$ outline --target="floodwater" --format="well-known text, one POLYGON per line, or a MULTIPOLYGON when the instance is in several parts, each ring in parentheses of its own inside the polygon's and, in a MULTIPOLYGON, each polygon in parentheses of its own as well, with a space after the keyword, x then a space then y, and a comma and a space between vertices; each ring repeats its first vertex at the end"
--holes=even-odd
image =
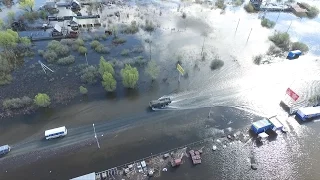
MULTIPOLYGON (((148 44, 143 44, 146 38, 152 39, 152 58, 160 63, 162 70, 159 79, 168 78, 168 83, 159 82, 147 89, 147 84, 143 85, 144 90, 132 92, 129 96, 117 95, 113 97, 97 95, 86 100, 77 100, 67 106, 39 112, 33 115, 0 120, 0 144, 12 144, 14 150, 0 160, 0 179, 66 179, 92 172, 97 172, 150 155, 208 137, 219 138, 221 130, 241 131, 245 133, 252 122, 263 116, 277 115, 290 130, 287 135, 279 135, 277 139, 259 147, 251 144, 246 145, 236 142, 228 145, 225 149, 210 153, 206 153, 202 165, 194 167, 186 160, 185 164, 173 172, 163 173, 159 179, 318 179, 320 170, 318 164, 320 160, 318 153, 319 145, 319 121, 302 123, 290 117, 279 107, 279 103, 284 97, 286 88, 290 87, 300 95, 299 104, 307 104, 309 98, 319 92, 319 61, 315 61, 319 55, 319 46, 317 42, 320 23, 319 18, 312 20, 299 20, 290 15, 281 14, 275 29, 285 31, 293 18, 294 20, 288 32, 294 39, 298 39, 310 46, 310 52, 296 60, 272 59, 272 63, 257 66, 252 63, 252 56, 266 52, 270 44, 266 38, 273 32, 261 27, 258 15, 248 15, 240 9, 230 9, 224 14, 201 5, 190 4, 181 7, 183 12, 187 12, 187 19, 181 19, 181 12, 177 12, 177 1, 153 1, 149 3, 143 2, 143 7, 139 9, 139 14, 152 13, 145 18, 151 18, 160 25, 159 29, 150 35, 141 31, 135 36, 148 52, 148 44), (70 133, 64 138, 48 142, 43 140, 43 130, 66 124, 70 133), (168 110, 150 112, 147 107, 148 102, 164 95, 172 96, 173 102, 168 110), (177 61, 177 56, 182 56, 182 65, 188 73, 188 78, 182 78, 180 86, 177 82, 178 74, 173 66, 177 61), (226 64, 219 70, 211 71, 209 67, 210 62, 217 54, 226 64), (258 170, 254 171, 250 169, 250 157, 254 157, 258 165, 258 170), (98 149, 93 133, 92 122, 95 125, 101 148, 98 149), (202 43, 207 56, 203 62, 200 56, 202 43), (158 16, 160 3, 163 16, 158 16), (240 17, 240 22, 237 32, 234 31, 240 17), (194 69, 194 63, 198 63, 199 70, 194 69), (252 32, 247 44, 248 35, 252 27, 252 32), (202 36, 203 31, 207 33, 207 37, 202 36)), ((123 7, 131 13, 138 14, 135 8, 123 7)), ((267 17, 277 18, 278 13, 267 13, 267 17)), ((131 1, 131 7, 138 6, 140 1, 131 1)), ((133 15, 123 23, 130 23, 133 18, 138 18, 133 15)), ((204 151, 211 151, 209 144, 204 151)), ((140 23, 145 21, 140 19, 140 23)))

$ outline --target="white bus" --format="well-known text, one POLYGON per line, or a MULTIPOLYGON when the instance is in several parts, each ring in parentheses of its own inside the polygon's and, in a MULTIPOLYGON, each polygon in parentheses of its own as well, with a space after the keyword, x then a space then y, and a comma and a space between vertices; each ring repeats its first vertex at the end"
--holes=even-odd
POLYGON ((67 135, 67 130, 65 126, 61 127, 48 130, 45 131, 45 137, 47 140, 51 139, 56 138, 67 135))

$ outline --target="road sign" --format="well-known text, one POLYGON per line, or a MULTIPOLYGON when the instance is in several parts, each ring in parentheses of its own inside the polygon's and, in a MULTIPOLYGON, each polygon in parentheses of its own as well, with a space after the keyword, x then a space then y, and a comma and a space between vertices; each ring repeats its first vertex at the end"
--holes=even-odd
POLYGON ((182 74, 180 75, 184 75, 184 70, 179 63, 178 65, 177 63, 177 70, 182 74))
POLYGON ((299 95, 294 92, 294 91, 289 88, 286 90, 286 94, 289 95, 295 102, 299 97, 299 95))

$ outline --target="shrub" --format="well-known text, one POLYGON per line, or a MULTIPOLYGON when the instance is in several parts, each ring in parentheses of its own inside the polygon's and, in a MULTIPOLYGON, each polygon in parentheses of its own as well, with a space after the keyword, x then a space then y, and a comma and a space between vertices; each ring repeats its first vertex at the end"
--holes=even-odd
POLYGON ((301 52, 305 54, 306 53, 309 51, 309 47, 305 44, 301 42, 294 42, 293 44, 292 42, 291 49, 292 50, 301 50, 301 52))
POLYGON ((39 93, 35 96, 34 101, 34 102, 37 106, 42 107, 48 107, 51 103, 50 97, 46 94, 39 93))
POLYGON ((121 53, 122 56, 129 56, 130 51, 127 49, 123 49, 121 53))
POLYGON ((289 50, 290 44, 290 37, 288 33, 284 32, 278 32, 274 33, 274 35, 270 36, 269 35, 269 40, 273 42, 276 46, 286 51, 289 50))
POLYGON ((254 56, 253 59, 254 64, 259 65, 261 64, 262 59, 262 55, 256 55, 258 56, 254 56))
POLYGON ((81 74, 83 74, 80 77, 82 82, 90 84, 93 84, 97 82, 98 71, 96 67, 94 66, 90 66, 86 67, 86 68, 82 70, 81 74))
POLYGON ((112 74, 113 75, 115 74, 114 69, 111 63, 107 62, 102 55, 100 58, 99 68, 99 72, 102 77, 104 73, 107 72, 112 74))
POLYGON ((233 0, 232 2, 234 6, 241 6, 244 2, 244 0, 233 0))
POLYGON ((219 57, 217 57, 213 60, 212 61, 210 65, 211 70, 221 69, 219 68, 223 67, 224 63, 224 61, 220 60, 219 57))
POLYGON ((150 32, 154 31, 155 27, 152 21, 146 20, 145 19, 145 23, 144 30, 150 32))
POLYGON ((62 65, 67 65, 71 64, 75 62, 75 57, 73 55, 69 55, 69 56, 62 58, 58 59, 57 64, 62 65))
POLYGON ((219 8, 224 10, 226 7, 225 3, 224 5, 224 0, 217 0, 215 3, 215 5, 219 8))
POLYGON ((79 38, 75 40, 75 43, 80 46, 84 46, 85 43, 84 42, 81 38, 79 38))
POLYGON ((268 50, 267 53, 267 55, 272 55, 281 56, 282 52, 280 48, 276 47, 275 45, 271 45, 268 50))
POLYGON ((83 46, 79 46, 78 51, 80 54, 85 55, 83 54, 87 53, 87 48, 83 46))
POLYGON ((99 42, 99 41, 95 40, 90 43, 90 44, 93 49, 94 49, 98 46, 102 44, 99 42))
POLYGON ((48 50, 44 52, 43 57, 48 63, 53 63, 57 60, 58 56, 57 53, 51 50, 48 50))
POLYGON ((126 42, 126 40, 122 38, 121 38, 118 37, 114 38, 112 42, 115 44, 122 44, 126 42))
POLYGON ((6 109, 16 109, 25 107, 30 106, 33 102, 34 101, 30 98, 26 96, 25 96, 21 98, 17 98, 7 99, 3 101, 3 107, 6 109))
POLYGON ((83 95, 87 94, 88 92, 87 88, 86 88, 82 86, 80 86, 79 89, 80 93, 83 95))
POLYGON ((244 5, 244 9, 249 13, 253 13, 256 12, 252 4, 250 2, 244 5))
POLYGON ((102 81, 102 85, 106 91, 111 92, 115 91, 117 82, 116 81, 111 73, 107 72, 104 72, 103 77, 102 75, 103 80, 102 81))
POLYGON ((264 27, 269 28, 273 28, 275 26, 275 22, 272 21, 266 18, 265 18, 261 20, 261 25, 264 27))
POLYGON ((105 47, 101 44, 97 46, 94 50, 99 53, 107 54, 110 53, 110 49, 106 47, 105 47))
POLYGON ((138 68, 131 67, 131 65, 127 65, 127 63, 123 69, 121 69, 121 74, 122 80, 124 87, 130 88, 134 88, 136 84, 139 79, 139 73, 137 69, 138 68))
POLYGON ((158 76, 160 72, 160 70, 156 62, 154 61, 149 61, 147 66, 145 70, 145 73, 150 76, 152 80, 155 80, 158 76))

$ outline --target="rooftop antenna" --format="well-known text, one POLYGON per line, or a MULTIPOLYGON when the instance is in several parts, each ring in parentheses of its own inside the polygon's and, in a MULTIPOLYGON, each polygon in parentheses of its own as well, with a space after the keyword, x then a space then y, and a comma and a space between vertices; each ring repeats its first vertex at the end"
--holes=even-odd
POLYGON ((38 61, 46 75, 46 69, 52 72, 55 72, 52 70, 44 64, 39 60, 38 61))

